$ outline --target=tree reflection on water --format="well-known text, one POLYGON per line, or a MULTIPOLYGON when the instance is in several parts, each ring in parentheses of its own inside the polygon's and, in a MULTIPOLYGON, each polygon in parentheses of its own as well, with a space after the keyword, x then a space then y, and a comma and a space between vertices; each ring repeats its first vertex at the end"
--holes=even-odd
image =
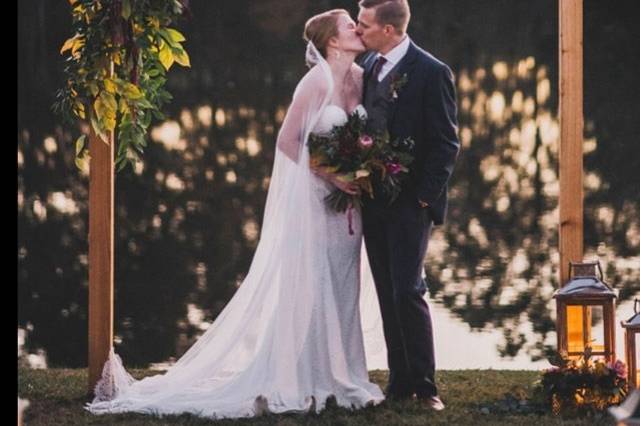
MULTIPOLYGON (((144 163, 116 178, 116 342, 118 352, 133 366, 179 356, 214 319, 242 281, 257 244, 273 158, 275 136, 298 78, 304 71, 301 29, 305 18, 322 9, 341 6, 355 12, 354 1, 269 1, 257 3, 244 0, 224 3, 192 2, 193 18, 184 28, 194 69, 171 74, 169 90, 176 96, 169 112, 170 119, 153 127, 144 163), (284 25, 274 25, 283 9, 295 11, 284 25)), ((448 224, 435 230, 425 265, 432 299, 473 330, 500 329, 504 335, 498 354, 508 359, 524 352, 534 360, 544 356, 554 324, 552 293, 558 285, 557 212, 558 197, 557 45, 556 6, 551 0, 525 4, 502 1, 501 7, 489 10, 467 0, 454 2, 429 1, 413 3, 411 38, 451 64, 457 76, 461 153, 451 182, 448 224)), ((60 78, 57 51, 69 28, 67 13, 39 1, 32 8, 19 10, 19 31, 18 180, 18 326, 23 332, 27 353, 45 349, 50 365, 86 366, 87 346, 87 231, 88 175, 74 169, 72 141, 81 129, 62 128, 48 110, 60 78)), ((640 291, 640 200, 638 126, 637 83, 628 70, 640 68, 639 57, 631 52, 634 27, 624 1, 606 5, 585 1, 585 258, 602 262, 608 282, 620 291, 620 301, 627 301, 640 291)))

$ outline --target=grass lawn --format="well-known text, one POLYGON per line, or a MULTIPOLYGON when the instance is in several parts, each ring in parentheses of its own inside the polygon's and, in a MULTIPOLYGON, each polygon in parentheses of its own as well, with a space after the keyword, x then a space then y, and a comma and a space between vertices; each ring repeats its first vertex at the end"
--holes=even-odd
MULTIPOLYGON (((226 420, 214 421, 189 415, 158 417, 136 414, 95 416, 85 411, 82 406, 86 401, 87 369, 58 369, 40 370, 18 369, 18 396, 29 400, 30 404, 25 413, 25 424, 29 426, 46 425, 206 425, 214 424, 225 425, 363 425, 507 425, 614 425, 615 423, 609 415, 593 418, 566 420, 535 408, 527 401, 539 373, 530 371, 473 370, 438 371, 437 378, 441 396, 447 408, 441 412, 433 412, 414 402, 386 402, 379 406, 356 411, 331 406, 319 414, 308 414, 272 415, 246 420, 226 420)), ((387 380, 387 371, 373 371, 369 373, 373 381, 384 387, 387 380)), ((156 373, 146 370, 135 370, 131 373, 137 378, 156 373)))

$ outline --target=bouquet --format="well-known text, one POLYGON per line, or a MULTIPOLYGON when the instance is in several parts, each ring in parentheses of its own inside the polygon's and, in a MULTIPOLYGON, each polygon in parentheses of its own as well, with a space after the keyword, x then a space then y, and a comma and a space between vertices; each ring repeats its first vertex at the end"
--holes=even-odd
MULTIPOLYGON (((346 124, 336 126, 327 134, 311 134, 308 143, 311 167, 335 174, 340 181, 356 183, 363 193, 374 199, 373 183, 377 181, 391 203, 395 200, 400 192, 400 183, 408 174, 408 166, 412 163, 414 142, 411 138, 391 141, 388 133, 376 134, 365 133, 366 113, 361 106, 349 115, 346 124)), ((361 195, 351 195, 336 189, 324 199, 329 207, 336 212, 344 212, 354 206, 362 206, 361 195)))

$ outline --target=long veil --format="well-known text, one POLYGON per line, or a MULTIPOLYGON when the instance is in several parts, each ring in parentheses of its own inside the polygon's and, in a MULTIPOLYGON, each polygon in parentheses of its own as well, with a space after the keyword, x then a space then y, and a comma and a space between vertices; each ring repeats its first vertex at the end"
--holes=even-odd
MULTIPOLYGON (((320 291, 328 266, 326 256, 326 234, 323 230, 322 216, 316 213, 324 207, 314 192, 313 176, 309 166, 308 150, 304 148, 308 137, 331 98, 334 85, 329 65, 313 44, 309 42, 305 59, 311 68, 297 85, 292 101, 277 137, 275 158, 266 203, 260 240, 247 275, 230 301, 208 329, 184 355, 163 374, 135 380, 126 372, 119 357, 112 350, 95 390, 95 399, 85 407, 95 414, 132 411, 162 414, 189 412, 216 417, 242 417, 255 415, 259 408, 255 405, 262 399, 268 402, 268 410, 278 412, 279 408, 297 407, 308 411, 323 395, 303 395, 309 384, 295 362, 311 341, 323 339, 323 345, 339 345, 331 336, 315 336, 317 327, 314 306, 321 303, 327 309, 333 309, 321 295, 320 291)), ((373 351, 379 355, 381 340, 380 315, 365 254, 362 258, 363 273, 370 278, 362 280, 361 305, 364 319, 365 340, 369 339, 368 355, 373 351)), ((329 368, 339 371, 349 369, 344 360, 331 356, 329 368)))

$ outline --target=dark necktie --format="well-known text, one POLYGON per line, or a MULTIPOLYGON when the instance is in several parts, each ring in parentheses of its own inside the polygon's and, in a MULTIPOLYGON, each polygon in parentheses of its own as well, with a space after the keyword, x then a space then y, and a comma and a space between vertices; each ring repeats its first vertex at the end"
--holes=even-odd
POLYGON ((372 76, 372 77, 377 84, 378 81, 378 76, 383 66, 387 61, 385 57, 381 55, 382 56, 379 56, 374 65, 372 76))

